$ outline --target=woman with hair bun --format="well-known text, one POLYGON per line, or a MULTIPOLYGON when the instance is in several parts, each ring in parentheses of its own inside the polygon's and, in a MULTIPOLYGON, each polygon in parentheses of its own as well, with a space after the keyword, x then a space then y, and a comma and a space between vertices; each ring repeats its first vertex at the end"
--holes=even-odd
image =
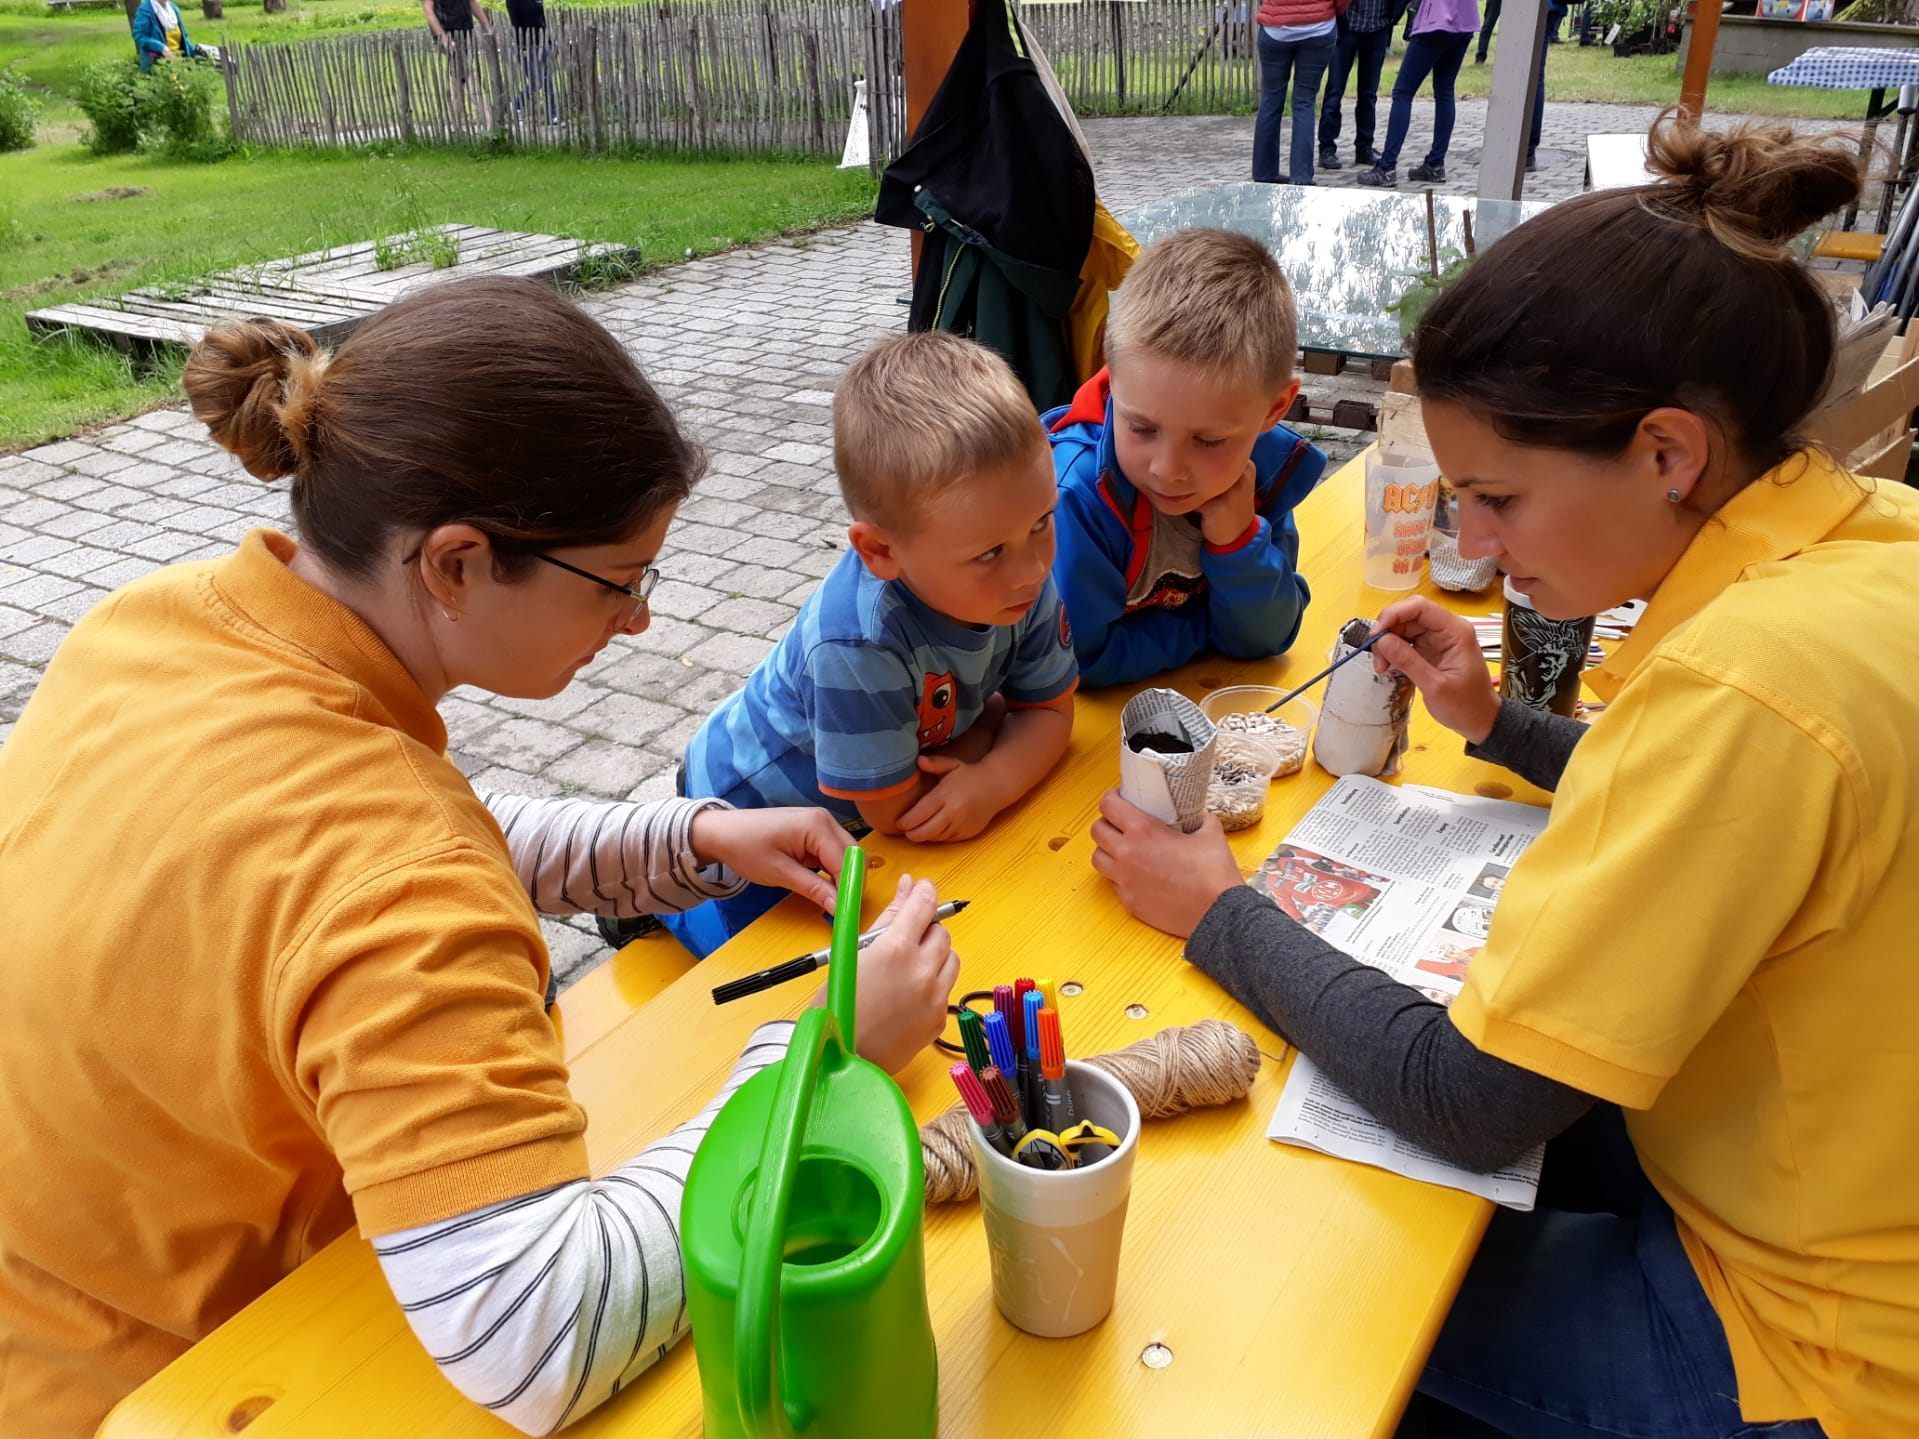
MULTIPOLYGON (((735 811, 710 799, 617 804, 476 794, 449 759, 437 703, 462 684, 529 699, 555 695, 617 634, 644 631, 656 557, 703 460, 620 344, 547 286, 479 278, 421 291, 372 317, 330 358, 301 331, 264 319, 216 327, 188 360, 184 384, 197 416, 260 479, 290 478, 297 538, 255 530, 226 558, 165 568, 110 595, 72 630, 0 753, 0 1007, 8 1021, 0 1071, 0 1432, 13 1438, 90 1435, 114 1402, 351 1226, 368 1237, 411 1326, 450 1382, 521 1430, 541 1434, 588 1413, 686 1333, 677 1225, 687 1167, 717 1103, 786 1048, 788 1020, 755 1031, 713 1105, 606 1176, 593 1179, 557 1033, 543 1009, 549 962, 535 913, 672 911, 735 892, 747 880, 787 886, 826 906, 848 840, 821 810, 735 811)), ((866 1057, 895 1070, 939 1033, 957 965, 929 884, 901 884, 890 929, 861 957, 859 1040, 866 1057)))
POLYGON ((1549 1140, 1537 1209, 1496 1212, 1429 1359, 1409 1434, 1880 1439, 1919 1433, 1919 806, 1911 758, 1919 724, 1919 495, 1853 476, 1802 437, 1833 372, 1833 307, 1786 246, 1859 191, 1855 143, 1760 127, 1714 133, 1664 120, 1650 137, 1655 185, 1589 194, 1551 208, 1488 249, 1427 311, 1412 341, 1424 421, 1439 462, 1462 497, 1462 553, 1495 557, 1541 614, 1564 619, 1647 598, 1637 629, 1587 680, 1608 705, 1589 727, 1499 700, 1468 624, 1418 597, 1383 611, 1375 665, 1402 670, 1470 750, 1556 792, 1546 831, 1511 867, 1487 942, 1450 1011, 1331 949, 1246 888, 1215 829, 1179 836, 1109 796, 1095 861, 1136 916, 1189 939, 1188 955, 1398 1132, 1462 1165, 1492 1171, 1549 1140))

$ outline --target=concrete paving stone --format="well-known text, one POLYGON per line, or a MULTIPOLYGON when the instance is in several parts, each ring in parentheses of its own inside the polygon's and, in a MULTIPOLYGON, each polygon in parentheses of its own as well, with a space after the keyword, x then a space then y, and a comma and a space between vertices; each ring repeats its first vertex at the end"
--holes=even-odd
POLYGON ((812 548, 795 542, 763 536, 754 536, 730 548, 727 552, 731 558, 743 563, 757 563, 779 568, 798 569, 807 572, 803 562, 811 557, 814 552, 812 548))
POLYGON ((129 506, 145 502, 150 496, 147 491, 123 483, 118 476, 102 482, 99 488, 77 498, 74 503, 80 508, 103 514, 114 513, 129 506))
POLYGON ((129 427, 108 432, 96 439, 101 447, 132 455, 141 456, 167 442, 164 436, 145 429, 129 427))
POLYGON ((88 454, 70 462, 68 468, 81 475, 92 476, 102 476, 115 473, 137 463, 131 456, 108 450, 90 449, 88 454))
POLYGON ((175 429, 177 412, 170 409, 160 409, 143 414, 129 422, 135 428, 155 432, 170 433, 175 429))
POLYGON ((562 989, 608 957, 612 953, 596 933, 591 934, 549 916, 541 916, 541 926, 548 950, 550 973, 562 989))
POLYGON ((0 604, 0 638, 42 623, 41 617, 33 612, 9 605, 0 604))
POLYGON ((590 740, 545 766, 545 774, 559 782, 563 792, 579 792, 596 798, 621 799, 660 768, 660 758, 635 745, 604 740, 590 740))
POLYGON ((739 534, 727 529, 694 523, 674 526, 671 531, 671 542, 675 548, 696 553, 715 555, 728 555, 740 541, 739 534))
POLYGON ((783 603, 798 607, 803 605, 820 583, 818 579, 809 579, 793 587, 783 595, 779 597, 783 603))
POLYGON ((664 624, 654 624, 637 636, 616 637, 611 655, 603 656, 601 663, 611 668, 622 654, 636 651, 678 658, 686 655, 693 648, 717 632, 693 621, 682 620, 664 624))
POLYGON ((46 464, 62 466, 91 452, 91 447, 80 441, 63 441, 38 447, 25 452, 28 458, 46 464))
POLYGON ((498 718, 515 715, 558 722, 567 722, 591 705, 599 693, 595 685, 584 677, 592 672, 590 667, 577 679, 558 695, 540 699, 533 699, 501 695, 486 695, 485 704, 500 712, 498 718))
POLYGON ((26 490, 38 484, 62 478, 65 473, 60 467, 33 460, 24 455, 0 456, 0 490, 11 488, 26 490))
POLYGON ((163 564, 174 562, 193 550, 199 548, 202 542, 194 536, 175 531, 148 526, 141 536, 127 543, 124 547, 129 553, 163 564))
POLYGON ((663 579, 650 599, 654 615, 668 619, 697 619, 727 600, 726 595, 703 586, 679 582, 672 579, 663 579))
POLYGON ((123 518, 157 526, 183 514, 192 507, 190 500, 161 496, 123 507, 118 513, 123 518))
POLYGON ((450 743, 458 742, 463 745, 468 738, 476 736, 507 717, 485 701, 491 698, 485 692, 463 688, 443 697, 437 707, 448 730, 450 743))
POLYGON ((146 457, 156 462, 181 466, 198 461, 204 461, 223 454, 210 443, 196 443, 185 439, 172 438, 165 443, 146 452, 146 457))
POLYGON ((100 570, 117 561, 117 555, 76 544, 68 548, 43 555, 33 563, 33 567, 43 573, 77 581, 90 579, 100 570))
POLYGON ((509 718, 471 742, 471 752, 492 763, 528 770, 538 770, 585 741, 583 735, 561 724, 524 717, 509 718))
POLYGON ((61 516, 73 513, 68 506, 60 502, 35 496, 8 503, 5 513, 8 522, 17 526, 36 529, 61 516))
MULTIPOLYGON (((618 690, 599 693, 591 704, 571 719, 570 727, 582 733, 590 740, 599 739, 627 745, 637 745, 681 718, 694 705, 688 702, 680 686, 656 699, 618 690), (670 697, 671 703, 661 702, 670 697)), ((680 669, 682 675, 703 675, 707 672, 680 669)))
POLYGON ((47 481, 35 486, 33 492, 43 498, 64 502, 72 501, 78 497, 97 491, 104 486, 102 480, 81 475, 66 475, 59 479, 47 481))
POLYGON ((532 770, 518 769, 508 765, 491 765, 467 776, 475 790, 495 790, 510 793, 535 796, 551 796, 561 792, 558 782, 532 770))
POLYGON ((46 558, 64 553, 77 547, 74 540, 54 535, 22 532, 23 538, 0 545, 0 562, 24 568, 37 567, 46 558))
MULTIPOLYGON (((655 764, 653 772, 627 795, 628 799, 641 802, 651 802, 674 797, 676 793, 675 764, 664 756, 651 756, 655 764)), ((0 737, 5 732, 0 729, 0 737)))
POLYGON ((154 563, 142 558, 125 558, 85 576, 90 583, 112 589, 148 574, 156 567, 154 563))
MULTIPOLYGON (((743 596, 725 600, 711 608, 701 617, 705 623, 726 630, 746 634, 770 634, 791 623, 794 613, 793 608, 767 600, 743 596)), ((697 661, 699 656, 690 656, 697 661)))
POLYGON ((154 532, 151 526, 137 520, 119 519, 87 535, 87 542, 91 545, 108 549, 125 551, 131 548, 131 542, 154 532))
POLYGON ((109 591, 95 586, 83 584, 76 589, 40 605, 40 612, 50 618, 70 623, 75 623, 107 596, 109 591))
POLYGON ((628 647, 600 659, 593 668, 594 682, 616 692, 664 698, 673 698, 694 674, 703 673, 683 664, 678 656, 644 651, 628 647))
POLYGON ((768 641, 763 637, 719 632, 686 650, 685 655, 694 665, 722 671, 742 677, 749 675, 768 650, 768 641))
POLYGON ((704 721, 704 715, 687 715, 645 742, 646 749, 676 765, 683 756, 687 745, 704 721))
POLYGON ((702 487, 680 508, 676 523, 701 524, 728 527, 747 527, 758 518, 758 513, 753 507, 719 497, 702 487))
POLYGON ((78 509, 69 509, 61 513, 32 522, 33 529, 43 535, 56 537, 75 543, 105 522, 100 514, 78 509))
POLYGON ((794 585, 802 582, 802 577, 796 573, 752 564, 742 564, 734 567, 716 579, 714 587, 722 592, 769 600, 781 599, 794 585))
POLYGON ((54 622, 43 622, 28 628, 0 637, 0 653, 16 662, 42 668, 51 660, 55 651, 68 632, 68 625, 54 622))

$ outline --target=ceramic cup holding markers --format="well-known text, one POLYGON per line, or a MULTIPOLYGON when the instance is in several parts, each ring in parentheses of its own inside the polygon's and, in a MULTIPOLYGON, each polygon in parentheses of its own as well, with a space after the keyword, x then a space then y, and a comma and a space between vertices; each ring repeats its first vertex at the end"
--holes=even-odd
POLYGON ((1097 1159, 1084 1158, 1075 1168, 1051 1171, 1018 1164, 986 1143, 977 1125, 966 1126, 976 1162, 995 1301, 1002 1314, 1018 1328, 1041 1337, 1068 1337, 1100 1324, 1113 1307, 1140 1120, 1132 1093, 1110 1076, 1082 1062, 1066 1062, 1066 1080, 1079 1120, 1090 1120, 1119 1137, 1119 1147, 1097 1159))

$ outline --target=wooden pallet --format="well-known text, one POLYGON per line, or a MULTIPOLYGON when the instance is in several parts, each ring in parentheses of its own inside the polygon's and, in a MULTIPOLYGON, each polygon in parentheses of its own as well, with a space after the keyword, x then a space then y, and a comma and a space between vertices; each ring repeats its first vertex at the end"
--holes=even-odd
POLYGON ((639 252, 627 246, 448 223, 434 229, 458 242, 459 263, 438 271, 423 261, 383 272, 376 264, 377 241, 369 241, 220 273, 186 286, 151 286, 116 297, 70 303, 27 313, 29 332, 43 336, 77 330, 101 336, 122 350, 144 351, 163 346, 191 347, 214 323, 238 316, 265 316, 298 326, 323 345, 337 345, 365 319, 412 290, 428 284, 478 275, 532 276, 558 283, 576 275, 585 259, 637 259, 639 252))

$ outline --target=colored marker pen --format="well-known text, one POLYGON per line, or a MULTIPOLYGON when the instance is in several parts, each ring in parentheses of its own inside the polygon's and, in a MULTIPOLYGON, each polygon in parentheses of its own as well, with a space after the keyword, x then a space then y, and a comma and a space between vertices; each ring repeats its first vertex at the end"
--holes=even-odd
POLYGON ((992 1063, 987 1044, 981 1015, 969 1008, 962 1008, 958 1020, 962 1045, 968 1063, 977 1075, 992 1063))
POLYGON ((1011 1037, 1010 1027, 1005 1015, 995 1011, 984 1016, 984 1028, 991 1062, 1002 1074, 1009 1077, 1009 1082, 1015 1082, 1018 1074, 1018 1059, 1011 1037))
POLYGON ((1040 1059, 1042 1107, 1040 1111, 1044 1125, 1055 1133, 1063 1133, 1078 1122, 1065 1080, 1063 1043, 1060 1034, 1057 1012, 1050 1009, 1040 1009, 1037 1019, 1041 1042, 1040 1059))
POLYGON ((1024 1111, 1038 1124, 1043 1111, 1040 1084, 1041 1048, 1038 1018, 1043 1006, 1043 996, 1036 988, 1026 991, 1021 1000, 1024 1050, 1020 1053, 1024 1111))
POLYGON ((990 1067, 980 1077, 987 1094, 992 1101, 994 1115, 1009 1142, 1015 1146, 1025 1136, 1027 1128, 1020 1114, 1018 1102, 1003 1073, 996 1067, 990 1067))
POLYGON ((997 1119, 992 1102, 981 1083, 979 1076, 966 1063, 956 1063, 951 1067, 950 1074, 972 1119, 978 1126, 987 1142, 999 1152, 1010 1155, 1012 1145, 997 1119))

